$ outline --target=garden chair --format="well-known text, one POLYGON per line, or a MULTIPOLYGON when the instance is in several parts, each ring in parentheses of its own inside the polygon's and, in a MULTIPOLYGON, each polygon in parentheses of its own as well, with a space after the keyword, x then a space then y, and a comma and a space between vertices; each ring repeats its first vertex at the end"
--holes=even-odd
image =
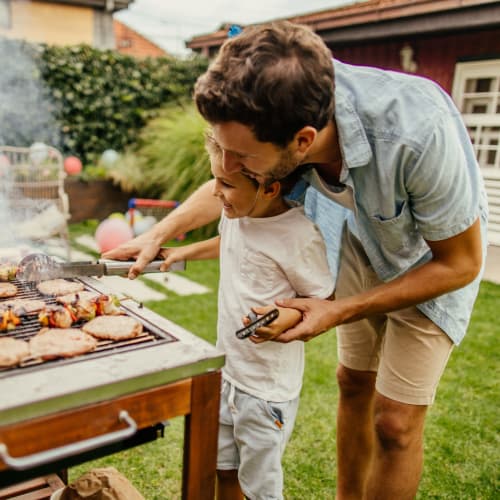
POLYGON ((38 142, 28 148, 7 146, 0 146, 0 200, 5 221, 0 220, 0 224, 12 227, 12 239, 15 244, 28 242, 41 250, 70 260, 70 248, 68 222, 70 217, 68 197, 64 188, 65 173, 62 154, 55 148, 38 142))

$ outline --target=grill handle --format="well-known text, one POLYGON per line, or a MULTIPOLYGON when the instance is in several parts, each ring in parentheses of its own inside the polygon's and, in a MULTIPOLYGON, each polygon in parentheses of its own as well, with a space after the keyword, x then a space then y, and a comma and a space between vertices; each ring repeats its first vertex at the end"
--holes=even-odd
POLYGON ((119 412, 119 420, 128 424, 127 428, 116 431, 71 444, 19 458, 13 457, 9 454, 7 446, 3 443, 0 443, 0 458, 11 468, 15 470, 24 470, 28 469, 82 453, 100 447, 114 443, 132 436, 137 430, 137 425, 134 419, 129 415, 127 411, 123 410, 119 412))

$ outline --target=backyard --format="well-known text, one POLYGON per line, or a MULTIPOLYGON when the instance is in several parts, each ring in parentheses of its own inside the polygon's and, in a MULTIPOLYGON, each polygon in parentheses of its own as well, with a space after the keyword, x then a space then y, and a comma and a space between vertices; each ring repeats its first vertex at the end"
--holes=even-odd
MULTIPOLYGON (((483 281, 467 336, 459 348, 455 350, 440 384, 435 404, 429 411, 425 436, 425 466, 417 499, 497 499, 500 486, 498 468, 499 431, 498 412, 499 390, 498 364, 499 352, 497 314, 500 301, 500 286, 483 281)), ((306 369, 299 413, 295 429, 284 457, 285 483, 285 498, 292 500, 333 499, 335 490, 335 417, 338 394, 335 381, 336 347, 335 333, 331 331, 306 344, 306 369)), ((129 478, 147 500, 166 500, 180 498, 183 436, 183 418, 175 418, 165 429, 165 437, 152 443, 70 469, 70 479, 75 479, 92 467, 112 465, 129 478)), ((216 261, 189 262, 185 277, 209 287, 212 292, 202 295, 178 296, 169 290, 167 301, 144 303, 149 308, 211 342, 215 342, 218 266, 216 261)), ((89 230, 83 225, 73 225, 71 229, 73 236, 89 230)), ((151 288, 160 286, 149 281, 151 288)))

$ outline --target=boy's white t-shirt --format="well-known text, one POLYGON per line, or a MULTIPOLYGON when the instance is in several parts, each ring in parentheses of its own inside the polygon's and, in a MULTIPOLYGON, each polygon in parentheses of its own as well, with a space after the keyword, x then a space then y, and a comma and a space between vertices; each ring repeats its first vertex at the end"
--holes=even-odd
POLYGON ((333 294, 334 284, 328 265, 324 241, 317 227, 304 215, 303 207, 296 207, 274 217, 229 219, 222 215, 219 229, 221 237, 220 254, 220 276, 218 306, 218 333, 217 346, 226 352, 226 360, 223 372, 225 379, 240 389, 263 400, 281 402, 293 399, 300 394, 304 365, 304 343, 300 341, 288 343, 266 342, 256 345, 248 339, 240 340, 234 333, 243 326, 242 318, 248 314, 252 307, 272 305, 277 298, 309 297, 326 298, 333 294))

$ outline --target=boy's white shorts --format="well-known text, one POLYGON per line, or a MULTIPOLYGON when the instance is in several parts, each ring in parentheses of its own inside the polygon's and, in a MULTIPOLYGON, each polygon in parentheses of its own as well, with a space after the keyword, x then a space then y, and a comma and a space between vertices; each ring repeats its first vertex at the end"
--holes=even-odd
POLYGON ((224 380, 221 395, 219 428, 217 470, 238 470, 238 476, 241 488, 245 496, 252 500, 283 499, 283 475, 281 463, 282 456, 293 429, 298 408, 299 398, 284 402, 269 402, 245 393, 224 380))

